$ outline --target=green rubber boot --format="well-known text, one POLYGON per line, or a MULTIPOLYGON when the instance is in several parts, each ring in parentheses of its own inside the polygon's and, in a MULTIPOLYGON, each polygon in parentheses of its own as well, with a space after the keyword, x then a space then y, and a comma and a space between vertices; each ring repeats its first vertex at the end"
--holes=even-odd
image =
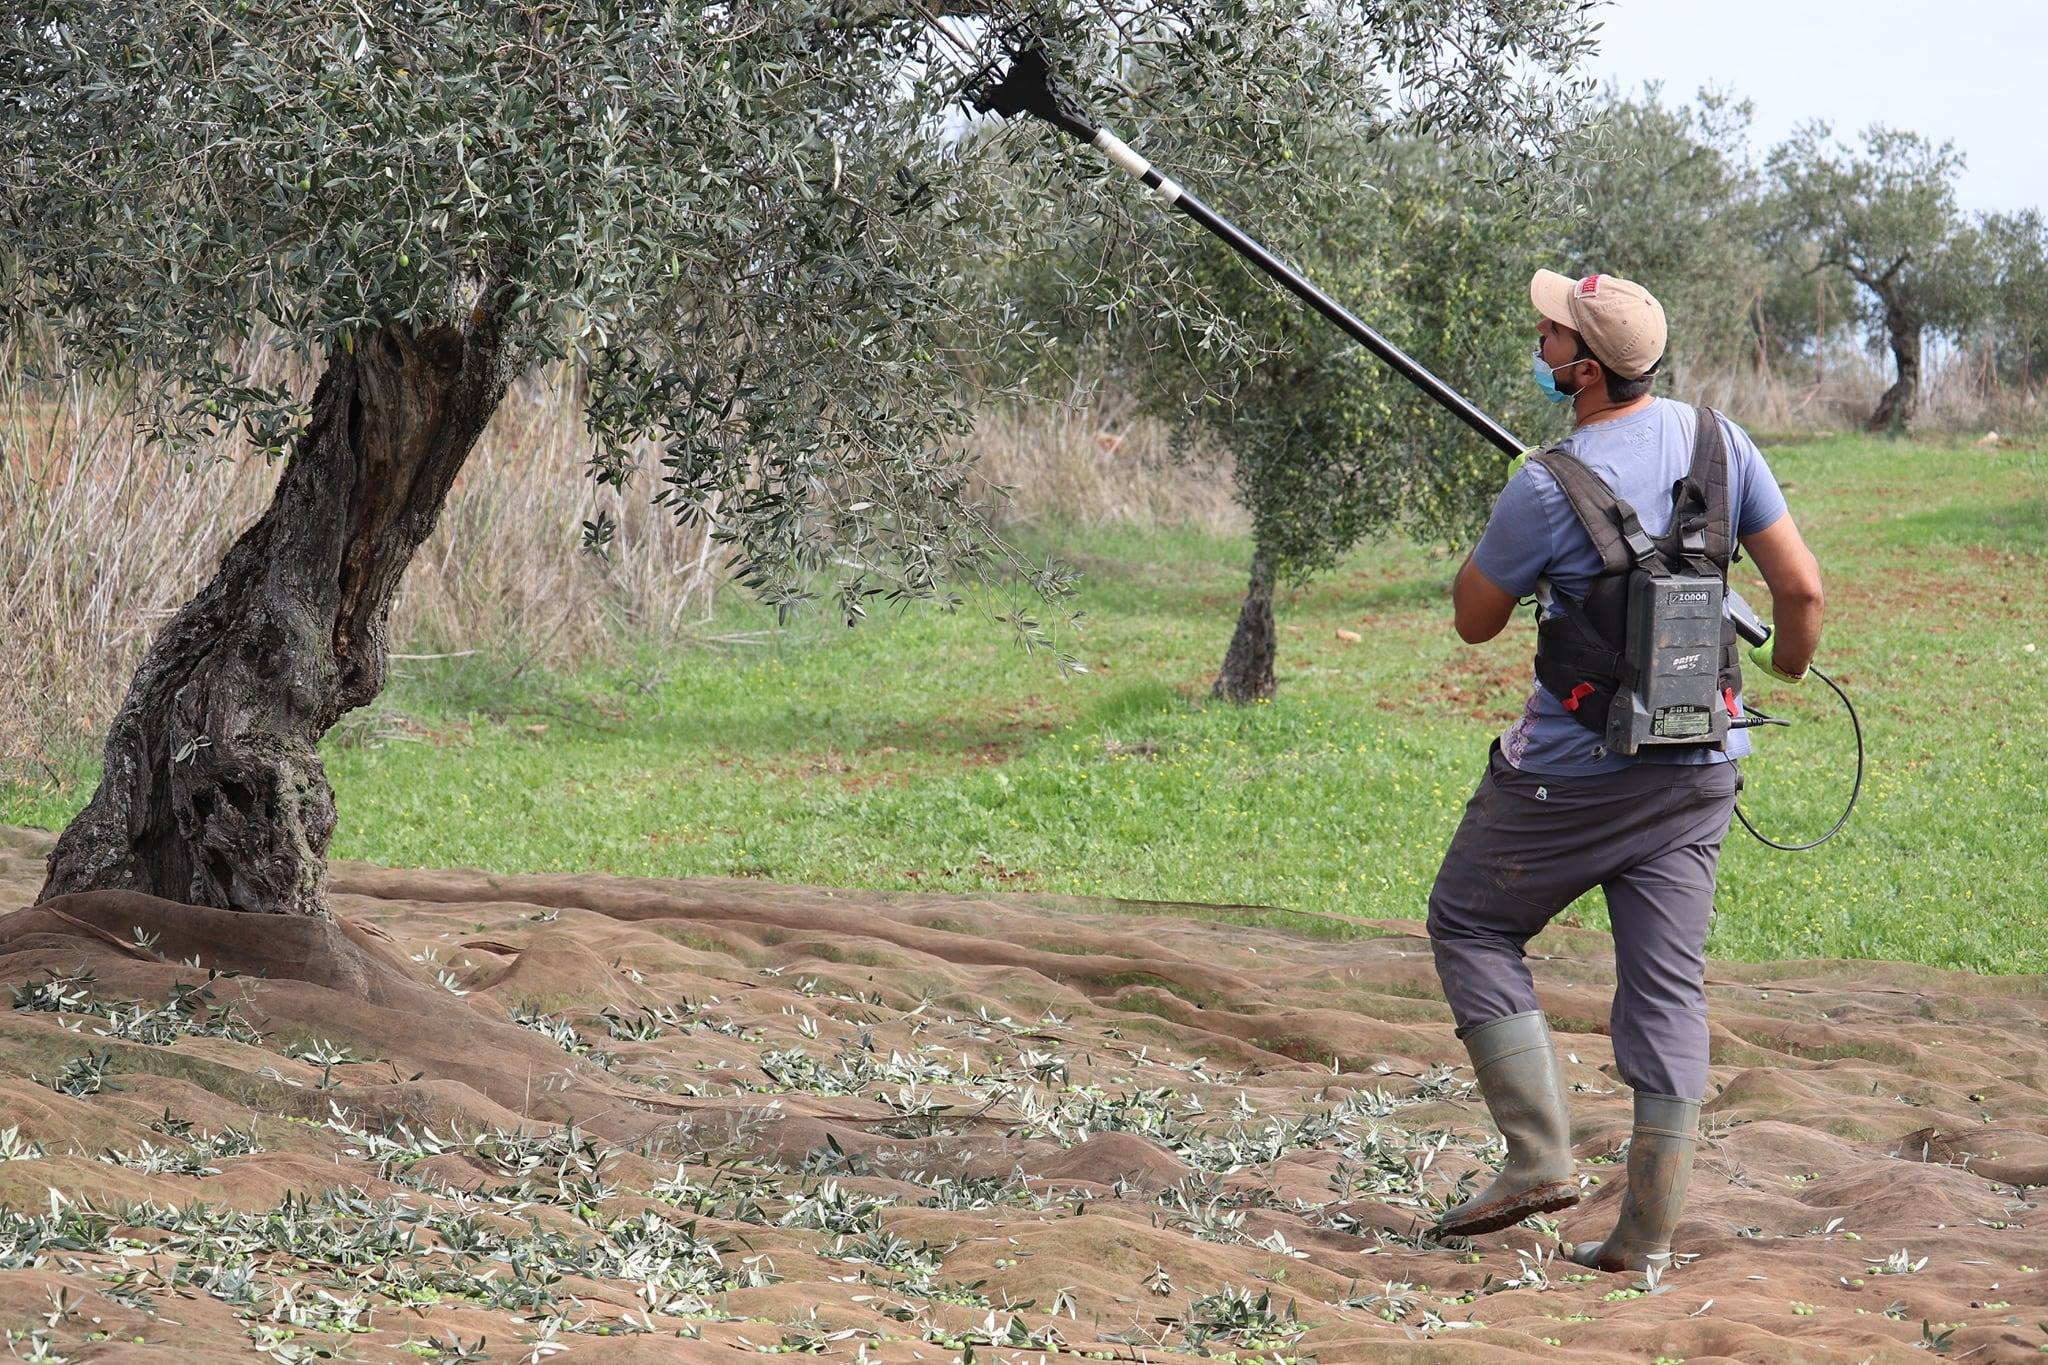
POLYGON ((1603 1241, 1579 1243, 1568 1254, 1577 1264, 1606 1271, 1640 1271, 1669 1263, 1671 1240, 1681 1216, 1696 1148, 1700 1101, 1637 1092, 1634 1097, 1634 1123, 1627 1162, 1628 1182, 1617 1227, 1603 1241))
POLYGON ((1530 1011, 1487 1022, 1473 1029, 1464 1039, 1489 1113, 1508 1145, 1507 1159, 1498 1177, 1481 1194, 1444 1212, 1435 1230, 1437 1236, 1472 1236, 1512 1226, 1535 1214, 1569 1207, 1579 1202, 1580 1190, 1575 1176, 1563 1079, 1545 1016, 1539 1011, 1530 1011))

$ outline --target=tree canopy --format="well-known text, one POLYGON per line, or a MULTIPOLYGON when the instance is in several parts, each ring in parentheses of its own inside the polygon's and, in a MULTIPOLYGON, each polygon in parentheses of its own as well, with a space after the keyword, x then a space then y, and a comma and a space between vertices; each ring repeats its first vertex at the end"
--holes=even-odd
POLYGON ((155 430, 174 440, 239 423, 262 451, 286 452, 309 418, 305 394, 256 381, 255 343, 318 361, 386 325, 419 329, 484 308, 498 315, 507 369, 569 354, 587 371, 593 473, 624 486, 651 441, 660 444, 660 495, 684 515, 715 515, 746 576, 779 604, 803 599, 805 575, 839 563, 841 604, 854 613, 875 580, 928 596, 944 573, 986 553, 986 538, 944 437, 963 421, 957 359, 1003 320, 999 301, 971 298, 948 261, 1014 225, 984 213, 979 171, 937 116, 952 94, 921 61, 932 38, 924 22, 797 0, 765 6, 401 3, 366 7, 315 0, 245 0, 228 7, 58 3, 18 7, 5 25, 0 266, 10 309, 57 329, 65 364, 150 376, 140 392, 155 430))
POLYGON ((1980 279, 1975 231, 1958 210, 1954 187, 1964 159, 1951 143, 1936 143, 1916 133, 1875 125, 1863 132, 1854 148, 1838 142, 1826 123, 1809 123, 1773 151, 1769 159, 1780 244, 1803 239, 1812 243, 1819 266, 1840 270, 1860 288, 1868 322, 1890 341, 1898 376, 1873 413, 1869 424, 1877 428, 1908 422, 1916 405, 1924 331, 1957 327, 1975 312, 1980 279))
MULTIPOLYGON (((40 3, 17 7, 1 29, 0 278, 11 313, 57 328, 65 364, 152 376, 141 392, 154 428, 172 441, 238 424, 262 451, 284 453, 307 419, 306 395, 255 380, 254 343, 318 360, 382 325, 420 326, 487 304, 501 313, 508 367, 567 353, 587 366, 593 472, 624 486, 651 440, 661 447, 658 495, 684 516, 715 515, 746 579, 782 605, 805 599, 808 576, 835 565, 849 616, 877 585, 922 596, 989 551, 950 441, 982 393, 963 379, 977 355, 1028 328, 958 264, 1008 250, 1045 253, 1073 239, 1032 233, 1050 221, 1122 239, 1147 311, 1197 341, 1220 371, 1253 351, 1254 320, 1190 283, 1185 247, 1078 158, 1043 163, 1026 206, 989 184, 1029 132, 963 139, 950 115, 968 73, 1021 33, 1045 42, 1103 109, 1219 181, 1256 167, 1308 119, 1342 108, 1367 135, 1402 126, 1457 139, 1539 131, 1552 106, 1526 67, 1560 73, 1581 49, 1559 36, 1565 0, 1510 17, 1477 0, 1298 6, 1158 0, 1105 7, 1054 2, 948 23, 944 42, 930 12, 812 0, 714 7, 573 0, 488 6, 421 0, 365 8, 332 0, 246 0, 219 9, 163 4, 40 3)), ((1330 172, 1297 159, 1262 206, 1287 239, 1300 238, 1330 172)))
POLYGON ((1611 87, 1571 150, 1578 212, 1563 224, 1565 270, 1606 271, 1645 283, 1665 306, 1671 329, 1663 375, 1668 382, 1684 382, 1691 367, 1726 369, 1752 345, 1751 304, 1769 276, 1760 240, 1761 218, 1757 178, 1746 144, 1752 108, 1717 91, 1702 91, 1696 103, 1669 105, 1654 83, 1631 95, 1611 87))

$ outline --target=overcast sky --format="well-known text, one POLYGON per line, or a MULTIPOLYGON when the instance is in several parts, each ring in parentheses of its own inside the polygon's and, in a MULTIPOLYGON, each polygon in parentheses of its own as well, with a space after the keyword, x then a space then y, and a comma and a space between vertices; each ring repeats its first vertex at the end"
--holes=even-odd
POLYGON ((1969 159, 1959 186, 1960 203, 1969 210, 2009 210, 2031 205, 2048 207, 2048 0, 1961 0, 1947 5, 1889 0, 1618 0, 1601 10, 1601 51, 1591 64, 1595 74, 1633 88, 1649 78, 1664 81, 1667 102, 1690 98, 1704 83, 1726 88, 1753 101, 1752 145, 1758 157, 1805 119, 1826 118, 1844 136, 1879 121, 1952 141, 1969 159))

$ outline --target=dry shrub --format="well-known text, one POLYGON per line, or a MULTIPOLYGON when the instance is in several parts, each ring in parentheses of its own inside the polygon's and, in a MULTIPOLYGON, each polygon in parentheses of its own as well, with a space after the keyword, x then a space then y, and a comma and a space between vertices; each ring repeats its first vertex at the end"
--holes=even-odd
MULTIPOLYGON (((156 630, 207 582, 233 538, 261 515, 274 490, 277 469, 228 442, 187 462, 147 443, 118 392, 77 381, 59 384, 0 379, 0 778, 58 779, 52 750, 88 742, 103 730, 156 630)), ((400 654, 498 653, 541 665, 614 658, 633 646, 683 639, 706 617, 721 563, 702 527, 682 528, 648 501, 645 483, 621 493, 594 485, 584 467, 587 445, 568 375, 553 371, 514 387, 455 485, 435 533, 415 556, 395 605, 391 639, 400 654), (614 542, 603 559, 581 550, 581 526, 602 504, 617 520, 614 542)), ((1010 526, 1035 520, 1240 527, 1226 463, 1205 451, 1177 463, 1164 430, 1113 396, 1099 401, 1048 402, 990 413, 973 438, 982 481, 1016 490, 991 509, 1010 526)))
MULTIPOLYGON (((1718 408, 1751 431, 1790 434, 1860 432, 1892 378, 1889 360, 1858 349, 1831 350, 1822 367, 1762 369, 1753 366, 1682 372, 1672 390, 1677 397, 1718 408)), ((1920 398, 1910 430, 1927 433, 1959 434, 1996 430, 2006 434, 2039 430, 2048 416, 2038 388, 2002 382, 1984 347, 1974 344, 1944 350, 1923 364, 1920 398)))
POLYGON ((1009 488, 1008 498, 991 500, 992 511, 1005 526, 1044 521, 1084 525, 1189 526, 1222 531, 1240 530, 1248 523, 1235 497, 1228 457, 1201 444, 1177 459, 1171 448, 1170 433, 1163 424, 1140 415, 1132 401, 1098 384, 1079 386, 1066 397, 992 409, 983 416, 970 442, 978 473, 986 486, 1009 488))
MULTIPOLYGON (((230 543, 268 505, 278 470, 225 446, 188 465, 145 443, 114 393, 73 382, 65 386, 6 384, 0 405, 0 776, 56 776, 49 750, 101 732, 156 629, 206 582, 230 543)), ((707 613, 718 560, 701 528, 680 528, 637 487, 623 497, 589 479, 579 418, 558 376, 514 388, 454 487, 435 533, 420 550, 396 601, 391 637, 398 652, 504 652, 541 664, 609 657, 633 644, 681 637, 707 613), (619 522, 608 559, 581 550, 581 524, 603 503, 619 522)))
POLYGON ((464 469, 437 528, 409 568, 394 614, 393 637, 427 649, 498 648, 533 655, 537 663, 608 656, 625 640, 660 642, 679 639, 707 616, 721 560, 702 525, 679 527, 671 513, 648 503, 649 485, 637 482, 623 495, 597 486, 587 473, 580 411, 557 382, 516 386, 464 469), (603 557, 581 550, 581 525, 603 505, 617 519, 615 538, 603 557))

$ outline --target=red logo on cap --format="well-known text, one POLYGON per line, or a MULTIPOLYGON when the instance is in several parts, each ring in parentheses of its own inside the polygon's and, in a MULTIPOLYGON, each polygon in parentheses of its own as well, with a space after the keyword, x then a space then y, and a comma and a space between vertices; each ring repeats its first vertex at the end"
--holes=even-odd
POLYGON ((1578 292, 1581 296, 1590 296, 1596 293, 1599 280, 1603 277, 1599 273, 1583 278, 1579 283, 1578 292))

